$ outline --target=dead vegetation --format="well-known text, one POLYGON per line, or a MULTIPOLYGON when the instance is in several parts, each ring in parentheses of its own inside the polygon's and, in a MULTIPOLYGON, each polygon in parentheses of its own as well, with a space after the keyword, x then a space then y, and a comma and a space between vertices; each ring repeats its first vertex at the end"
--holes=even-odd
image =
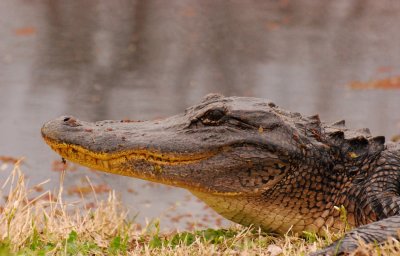
MULTIPOLYGON (((17 161, 12 172, 1 188, 0 193, 5 199, 0 208, 0 255, 305 255, 331 242, 336 236, 330 235, 324 238, 319 238, 314 234, 306 233, 301 237, 292 236, 276 237, 264 233, 259 230, 237 226, 227 229, 209 229, 196 231, 165 234, 160 234, 158 222, 154 221, 144 228, 140 228, 134 221, 129 219, 128 213, 113 191, 110 191, 107 200, 95 202, 97 207, 91 208, 84 207, 85 201, 70 203, 64 201, 62 180, 56 197, 49 200, 51 193, 47 191, 37 190, 41 183, 28 189, 25 178, 17 161), (31 200, 33 194, 37 195, 31 200)), ((400 242, 391 239, 385 246, 372 245, 364 246, 359 250, 357 255, 396 255, 400 250, 400 242)))

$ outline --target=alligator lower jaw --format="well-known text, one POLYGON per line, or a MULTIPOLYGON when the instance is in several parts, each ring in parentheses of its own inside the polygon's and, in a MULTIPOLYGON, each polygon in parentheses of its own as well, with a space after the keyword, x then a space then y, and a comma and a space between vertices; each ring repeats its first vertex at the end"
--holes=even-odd
POLYGON ((126 150, 113 153, 95 152, 78 145, 65 143, 66 142, 58 142, 45 136, 44 139, 50 147, 64 158, 91 167, 103 169, 107 169, 118 166, 122 163, 134 160, 143 160, 152 164, 165 165, 169 165, 173 166, 178 165, 184 165, 194 163, 211 157, 216 154, 213 152, 208 152, 197 154, 188 154, 184 155, 163 153, 163 154, 142 149, 134 150, 126 150))
POLYGON ((161 158, 160 154, 143 150, 128 151, 112 154, 100 153, 96 153, 77 145, 58 142, 49 138, 44 137, 44 139, 48 145, 62 157, 73 162, 86 166, 90 168, 100 170, 109 173, 127 176, 172 186, 184 188, 190 191, 202 192, 217 195, 236 196, 242 193, 234 192, 223 192, 215 191, 211 189, 202 187, 197 184, 175 180, 165 179, 162 175, 152 174, 145 175, 141 172, 130 170, 131 169, 125 170, 120 168, 124 163, 132 161, 145 161, 153 165, 156 173, 160 173, 163 166, 182 166, 192 164, 211 157, 215 155, 216 152, 204 153, 194 156, 176 156, 163 154, 161 158))
POLYGON ((103 153, 97 153, 80 146, 63 142, 59 142, 50 138, 43 136, 44 139, 49 146, 63 158, 90 168, 103 171, 108 173, 122 175, 141 179, 173 186, 183 188, 188 190, 195 194, 200 192, 216 196, 244 196, 248 194, 241 192, 219 191, 207 187, 201 186, 194 182, 181 181, 165 178, 162 174, 162 170, 163 166, 176 167, 181 167, 185 168, 186 165, 195 164, 203 160, 206 160, 216 155, 218 151, 212 152, 202 153, 194 155, 184 155, 160 154, 155 152, 140 150, 123 151, 111 154, 103 153), (129 166, 136 161, 143 161, 148 163, 154 167, 154 173, 143 174, 139 171, 133 170, 129 168, 121 168, 121 166, 129 166))

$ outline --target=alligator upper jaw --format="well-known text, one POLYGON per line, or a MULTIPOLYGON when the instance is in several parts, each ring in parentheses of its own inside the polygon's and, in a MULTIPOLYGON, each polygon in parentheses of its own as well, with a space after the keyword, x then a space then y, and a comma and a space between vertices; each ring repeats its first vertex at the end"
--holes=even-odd
POLYGON ((89 122, 81 121, 72 117, 61 117, 44 124, 41 130, 43 138, 52 146, 63 147, 67 145, 71 148, 81 149, 85 154, 94 155, 102 160, 129 153, 146 154, 155 158, 153 161, 158 159, 163 162, 183 161, 192 159, 202 158, 202 152, 207 152, 212 151, 219 147, 214 145, 211 146, 203 141, 200 136, 192 136, 184 131, 188 121, 187 118, 178 115, 170 118, 158 121, 148 121, 140 122, 112 120, 97 122, 89 122))

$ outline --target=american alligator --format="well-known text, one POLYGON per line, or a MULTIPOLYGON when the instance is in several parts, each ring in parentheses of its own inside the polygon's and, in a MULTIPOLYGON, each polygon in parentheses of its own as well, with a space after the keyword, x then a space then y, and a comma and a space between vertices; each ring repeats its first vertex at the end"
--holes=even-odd
POLYGON ((290 230, 295 233, 310 231, 323 235, 326 230, 341 231, 345 225, 335 207, 343 205, 347 210, 348 224, 355 228, 338 241, 315 254, 319 255, 350 252, 356 249, 359 241, 380 243, 391 236, 396 238, 400 227, 400 144, 386 143, 383 136, 371 136, 368 129, 352 130, 345 127, 344 121, 328 124, 320 121, 319 115, 305 117, 298 113, 289 112, 264 99, 241 97, 226 97, 216 94, 205 96, 202 102, 186 109, 184 113, 161 120, 151 121, 133 121, 129 120, 86 122, 67 116, 46 123, 42 129, 42 135, 51 148, 64 158, 92 168, 115 174, 124 175, 180 187, 187 189, 227 219, 245 225, 253 225, 266 230, 283 234, 290 230))

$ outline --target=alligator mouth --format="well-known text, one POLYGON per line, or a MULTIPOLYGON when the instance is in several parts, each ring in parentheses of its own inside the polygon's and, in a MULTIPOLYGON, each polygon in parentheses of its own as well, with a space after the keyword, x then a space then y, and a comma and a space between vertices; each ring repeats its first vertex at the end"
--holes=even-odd
POLYGON ((231 149, 231 147, 223 146, 208 150, 201 151, 197 153, 182 153, 178 152, 174 153, 143 149, 128 149, 119 151, 107 152, 95 151, 79 145, 50 137, 42 132, 42 137, 48 145, 64 159, 71 161, 90 168, 108 173, 132 177, 163 184, 187 189, 193 193, 202 193, 211 194, 217 196, 230 196, 249 195, 248 192, 224 191, 212 186, 212 184, 203 184, 201 179, 189 178, 194 174, 193 170, 202 170, 208 161, 220 161, 214 158, 222 153, 231 149))
POLYGON ((122 163, 133 161, 144 161, 155 165, 172 166, 192 164, 209 158, 215 155, 215 152, 207 152, 195 154, 179 154, 161 153, 142 149, 134 150, 124 150, 111 153, 99 152, 95 152, 75 144, 69 144, 65 142, 60 142, 45 136, 42 137, 50 147, 64 158, 92 168, 114 173, 119 173, 116 169, 120 168, 122 163))

